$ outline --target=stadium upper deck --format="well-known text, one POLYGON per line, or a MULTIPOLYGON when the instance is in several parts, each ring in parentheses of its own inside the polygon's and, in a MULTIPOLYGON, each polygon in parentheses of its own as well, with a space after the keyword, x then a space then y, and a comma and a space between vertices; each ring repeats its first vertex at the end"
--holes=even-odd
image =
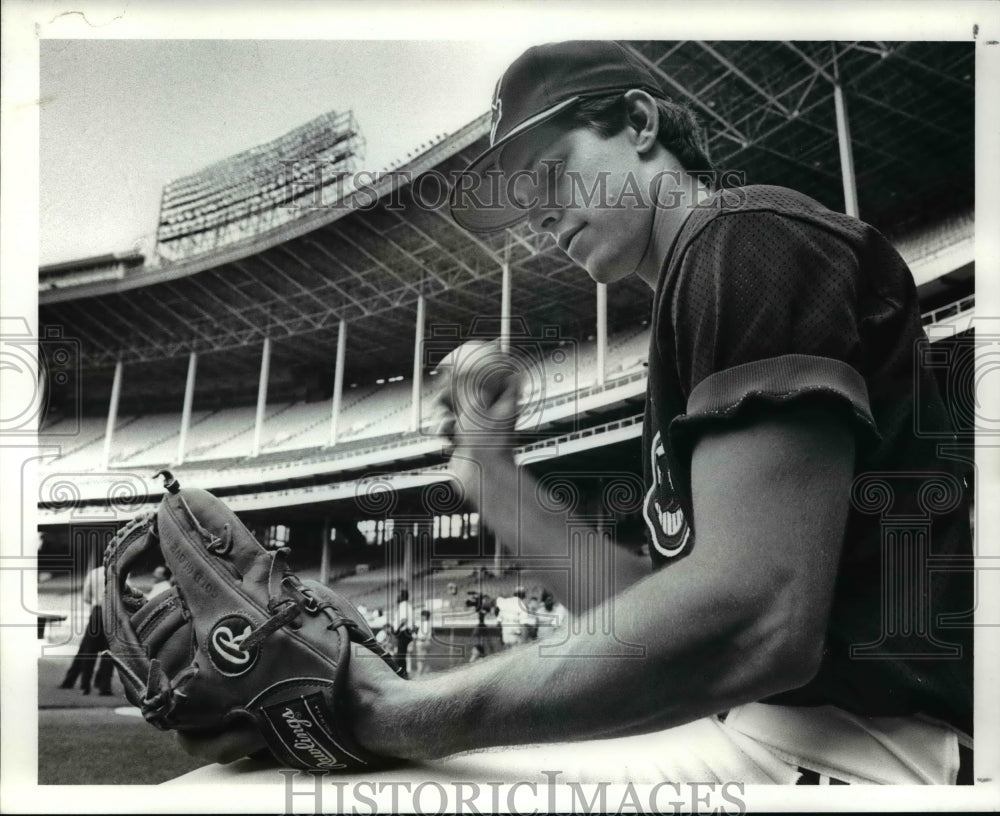
MULTIPOLYGON (((218 472, 247 466, 246 458, 284 468, 286 453, 324 449, 330 439, 331 394, 340 393, 338 455, 379 447, 379 438, 416 429, 427 410, 407 411, 434 364, 412 358, 419 336, 432 335, 435 327, 458 327, 452 343, 479 317, 498 318, 507 292, 510 311, 536 336, 548 325, 586 351, 576 393, 621 369, 614 340, 638 337, 650 295, 639 282, 622 282, 602 292, 546 238, 533 236, 522 226, 488 237, 471 237, 452 223, 445 208, 446 180, 487 144, 487 114, 378 178, 366 174, 360 188, 342 198, 322 188, 311 206, 256 219, 256 228, 210 240, 179 241, 178 214, 201 195, 232 205, 247 191, 243 160, 210 168, 211 183, 192 177, 175 183, 162 218, 160 251, 139 267, 131 260, 109 271, 72 265, 72 276, 50 266, 40 286, 40 323, 79 344, 79 402, 58 397, 44 425, 57 442, 60 417, 84 416, 81 433, 63 447, 62 467, 77 461, 83 470, 175 461, 179 448, 188 459, 218 472), (112 440, 104 436, 109 400, 115 403, 112 440), (343 352, 339 393, 335 387, 338 350, 343 352), (184 432, 178 431, 186 396, 189 418, 184 432)), ((845 187, 856 187, 860 216, 891 236, 913 269, 928 313, 967 325, 973 289, 972 214, 973 210, 974 50, 969 43, 756 43, 634 42, 629 47, 661 77, 666 92, 691 104, 710 130, 712 154, 719 167, 745 172, 747 183, 781 184, 798 189, 837 209, 845 208, 845 187), (853 173, 842 167, 839 138, 845 135, 851 146, 853 173), (842 89, 847 116, 838 118, 834 94, 842 89)), ((281 154, 306 163, 311 149, 318 163, 342 156, 304 138, 281 154)), ((330 125, 359 139, 352 118, 333 118, 330 125)), ((626 422, 633 407, 590 422, 626 422)), ((313 471, 334 467, 327 447, 313 471)), ((275 208, 290 199, 274 194, 275 208)), ((552 435, 566 431, 554 422, 552 435)), ((392 453, 368 461, 392 460, 392 453)))

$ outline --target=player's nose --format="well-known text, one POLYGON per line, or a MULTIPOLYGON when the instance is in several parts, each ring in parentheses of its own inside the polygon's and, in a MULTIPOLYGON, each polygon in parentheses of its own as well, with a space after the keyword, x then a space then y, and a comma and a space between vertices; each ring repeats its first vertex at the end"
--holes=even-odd
POLYGON ((542 233, 547 232, 555 235, 555 231, 561 217, 561 209, 550 206, 542 206, 537 204, 529 210, 527 222, 531 230, 536 233, 542 233))

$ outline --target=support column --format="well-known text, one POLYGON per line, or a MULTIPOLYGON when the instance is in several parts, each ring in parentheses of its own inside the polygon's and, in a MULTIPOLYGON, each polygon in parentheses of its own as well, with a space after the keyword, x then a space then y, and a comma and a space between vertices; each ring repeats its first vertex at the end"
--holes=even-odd
POLYGON ((104 444, 102 463, 102 470, 108 471, 110 463, 110 456, 114 429, 116 424, 120 397, 121 384, 123 373, 123 362, 119 359, 116 363, 108 414, 104 444))
POLYGON ((419 533, 419 523, 415 521, 407 524, 407 530, 404 537, 403 568, 403 578, 405 586, 410 594, 410 600, 412 604, 415 600, 413 595, 414 591, 414 578, 413 551, 417 544, 419 533))
POLYGON ((185 455, 187 438, 192 410, 194 390, 196 378, 197 358, 197 352, 190 352, 183 405, 176 461, 178 465, 183 464, 185 455))
POLYGON ((498 576, 502 574, 503 563, 502 552, 502 542, 499 535, 495 535, 495 546, 493 564, 494 575, 498 576))
POLYGON ((607 344, 607 285, 598 282, 596 286, 597 292, 597 335, 596 382, 598 386, 603 386, 605 382, 607 344))
POLYGON ((855 173, 854 168, 850 129, 845 99, 842 86, 838 83, 834 83, 834 97, 841 170, 845 204, 845 212, 854 217, 858 217, 859 213, 855 173))
POLYGON ((266 403, 271 349, 271 341, 269 337, 265 337, 263 345, 256 411, 256 416, 251 456, 255 457, 259 455, 266 403))
POLYGON ((319 575, 320 584, 327 585, 329 577, 329 568, 331 543, 330 539, 331 535, 331 526, 330 517, 325 517, 323 525, 321 547, 321 555, 319 575))
POLYGON ((346 320, 341 319, 338 329, 338 335, 336 352, 335 373, 334 387, 332 401, 330 433, 329 446, 335 446, 337 442, 339 416, 341 409, 345 361, 346 355, 346 339, 347 327, 346 320))
POLYGON ((421 293, 418 298, 414 347, 413 366, 412 406, 410 428, 411 433, 420 431, 421 411, 422 374, 423 370, 422 359, 422 350, 424 338, 425 308, 425 298, 421 293))
POLYGON ((505 261, 502 265, 501 319, 501 332, 500 336, 501 350, 506 353, 509 349, 510 342, 511 302, 511 277, 510 264, 505 261))

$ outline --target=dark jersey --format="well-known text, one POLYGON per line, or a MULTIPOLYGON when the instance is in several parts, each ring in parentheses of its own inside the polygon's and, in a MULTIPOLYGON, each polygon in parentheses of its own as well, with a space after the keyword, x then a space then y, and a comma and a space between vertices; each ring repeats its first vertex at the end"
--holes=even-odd
POLYGON ((882 235, 861 221, 829 210, 800 193, 776 187, 753 186, 718 192, 688 217, 662 267, 653 305, 644 445, 647 484, 651 485, 644 507, 655 568, 668 566, 698 546, 689 491, 690 454, 699 433, 708 426, 739 421, 757 411, 777 411, 792 401, 821 401, 840 411, 856 432, 858 450, 849 517, 820 671, 809 684, 765 701, 787 705, 835 705, 858 714, 890 716, 922 713, 972 732, 972 572, 966 474, 971 454, 956 447, 947 412, 925 358, 933 353, 922 330, 915 286, 905 263, 882 235))

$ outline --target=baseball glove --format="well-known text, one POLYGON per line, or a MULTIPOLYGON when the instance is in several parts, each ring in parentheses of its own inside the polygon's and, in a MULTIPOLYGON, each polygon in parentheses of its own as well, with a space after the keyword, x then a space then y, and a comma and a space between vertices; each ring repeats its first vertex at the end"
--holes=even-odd
MULTIPOLYGON (((181 488, 170 472, 164 471, 167 491, 157 510, 135 518, 112 539, 105 553, 106 595, 103 611, 110 652, 117 665, 127 698, 158 729, 217 734, 242 720, 256 726, 276 759, 283 764, 302 769, 355 770, 384 766, 393 760, 371 754, 354 741, 345 721, 343 686, 354 643, 369 649, 400 673, 392 658, 381 648, 360 612, 352 604, 318 583, 301 581, 287 566, 287 548, 265 549, 224 503, 204 490, 181 488), (174 575, 172 588, 149 599, 128 584, 130 570, 158 555, 174 575)), ((372 656, 362 649, 353 659, 372 656)))

